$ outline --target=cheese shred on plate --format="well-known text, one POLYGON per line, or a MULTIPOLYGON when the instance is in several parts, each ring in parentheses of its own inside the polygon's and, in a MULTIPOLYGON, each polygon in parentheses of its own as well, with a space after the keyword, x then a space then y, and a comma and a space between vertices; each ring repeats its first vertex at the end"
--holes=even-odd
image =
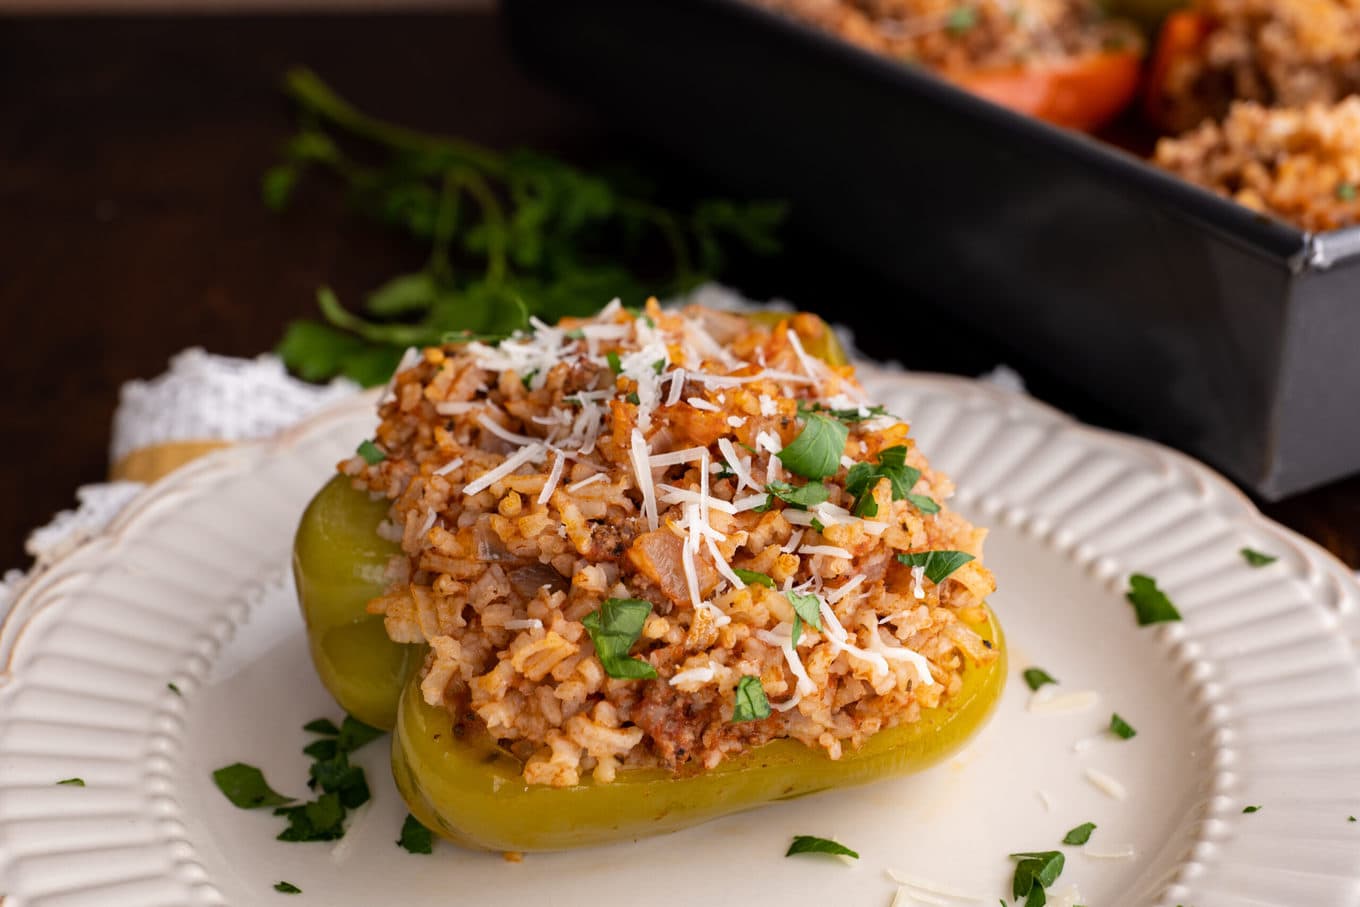
POLYGON ((384 536, 401 542, 385 593, 368 604, 394 641, 430 645, 420 687, 429 705, 447 708, 464 731, 489 734, 520 760, 528 783, 569 787, 587 777, 608 784, 620 769, 652 766, 692 774, 776 738, 791 738, 837 759, 883 729, 919 720, 923 710, 947 704, 967 665, 997 658, 977 633, 994 580, 980 559, 984 533, 943 505, 954 489, 917 451, 906 423, 885 416, 845 419, 844 449, 818 452, 835 473, 808 480, 777 455, 794 444, 818 412, 818 443, 825 446, 827 412, 870 412, 850 366, 833 366, 813 356, 829 330, 818 318, 794 314, 771 328, 734 314, 701 309, 663 310, 653 301, 638 315, 613 302, 593 318, 543 325, 495 344, 473 342, 409 353, 382 400, 375 441, 388 456, 374 465, 355 455, 339 465, 356 487, 389 499, 384 536), (619 658, 599 659, 586 620, 611 599, 641 601, 651 608, 626 654, 653 667, 656 679, 611 676, 619 658), (916 480, 909 490, 884 475, 869 492, 878 506, 872 522, 853 515, 857 497, 846 492, 847 471, 895 447, 916 480), (936 583, 896 559, 898 553, 964 551, 975 557, 936 583), (733 722, 738 683, 757 677, 771 708, 766 718, 733 722), (786 591, 818 612, 799 617, 786 591), (943 504, 935 514, 917 508, 924 497, 943 504))

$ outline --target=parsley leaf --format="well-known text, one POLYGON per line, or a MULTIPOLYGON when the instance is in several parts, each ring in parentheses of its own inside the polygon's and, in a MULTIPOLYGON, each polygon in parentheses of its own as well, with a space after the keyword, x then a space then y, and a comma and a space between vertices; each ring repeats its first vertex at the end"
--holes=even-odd
POLYGON ((1261 810, 1263 806, 1257 805, 1250 805, 1245 807, 1242 811, 1245 814, 1252 814, 1257 812, 1261 810))
POLYGON ((1065 857, 1061 852, 1060 851, 1012 853, 1010 858, 1018 860, 1013 879, 1013 897, 1017 899, 1026 898, 1026 907, 1042 907, 1046 900, 1043 891, 1053 885, 1065 865, 1065 857))
POLYGON ((745 583, 749 585, 761 585, 770 588, 774 588, 775 584, 772 578, 766 574, 755 571, 746 570, 738 568, 734 568, 734 573, 745 583))
POLYGON ((1023 673, 1023 678, 1031 691, 1036 691, 1041 687, 1047 684, 1056 684, 1057 680, 1041 668, 1028 668, 1023 673))
POLYGON ((375 465, 386 459, 386 454, 371 440, 366 439, 356 448, 356 453, 360 456, 370 465, 375 465))
POLYGON ((66 786, 85 787, 86 785, 85 781, 82 778, 76 777, 65 779, 56 782, 56 785, 61 786, 66 786))
POLYGON ((238 762, 215 771, 212 775, 213 781, 226 798, 239 808, 248 809, 281 805, 293 802, 293 798, 286 797, 272 790, 266 782, 262 773, 257 767, 238 762))
POLYGON ((658 676, 654 668, 644 660, 628 656, 628 652, 639 637, 653 606, 650 602, 638 599, 621 599, 611 598, 605 600, 598 609, 581 619, 589 634, 606 673, 610 677, 626 679, 654 679, 658 676))
POLYGON ((878 506, 871 494, 882 478, 890 479, 892 500, 910 499, 919 509, 925 510, 928 505, 935 508, 928 513, 938 511, 938 506, 930 498, 920 495, 912 495, 910 491, 920 477, 920 470, 905 465, 907 447, 899 445, 880 451, 876 465, 867 463, 856 463, 848 470, 845 487, 847 493, 856 497, 851 511, 862 517, 877 516, 878 506))
POLYGON ((1245 547, 1240 550, 1240 554, 1249 565, 1255 567, 1260 567, 1268 565, 1278 560, 1278 556, 1269 555, 1259 551, 1245 547))
POLYGON ((781 481, 773 481, 768 483, 765 490, 770 496, 765 505, 767 510, 773 503, 773 499, 777 498, 795 508, 804 510, 826 501, 829 497, 829 489, 824 484, 812 482, 797 487, 781 481))
POLYGON ((840 421, 819 413, 807 413, 804 428, 795 440, 776 454, 786 467, 796 474, 814 480, 833 475, 839 470, 841 457, 848 437, 848 427, 840 421))
POLYGON ((339 734, 339 728, 331 721, 325 718, 321 718, 312 721, 303 726, 303 730, 316 734, 335 736, 339 734))
POLYGON ((275 891, 287 894, 296 894, 303 893, 301 889, 295 885, 287 881, 280 881, 273 886, 275 891))
POLYGON ((619 375, 623 370, 620 357, 618 351, 611 350, 606 353, 606 359, 611 372, 615 375, 619 375))
POLYGON ((1122 739, 1126 740, 1130 739, 1136 735, 1136 730, 1116 713, 1112 715, 1109 728, 1111 732, 1122 739))
POLYGON ((1092 833, 1097 827, 1094 823, 1086 822, 1069 830, 1063 839, 1064 844, 1080 846, 1086 844, 1089 840, 1092 833))
POLYGON ((636 405, 640 405, 640 396, 635 392, 630 392, 625 397, 626 402, 636 405))
POLYGON ((342 723, 338 733, 338 748, 345 752, 353 752, 370 742, 384 735, 384 731, 361 722, 347 714, 342 723))
POLYGON ((170 682, 166 684, 168 690, 177 696, 183 697, 183 694, 179 687, 173 682, 170 682))
POLYGON ((853 423, 887 415, 886 409, 880 405, 875 405, 857 408, 837 409, 827 407, 820 403, 814 403, 811 407, 799 406, 799 415, 805 415, 811 412, 825 413, 843 422, 853 423))
POLYGON ((819 631, 823 628, 820 610, 821 600, 817 595, 790 590, 783 593, 795 610, 795 619, 792 634, 792 645, 796 648, 800 639, 803 623, 809 624, 819 631))
POLYGON ((404 820, 399 839, 396 844, 412 854, 431 854, 433 849, 433 836, 431 831, 423 825, 409 813, 404 820))
POLYGON ((1126 595, 1127 600, 1134 606, 1138 626, 1144 626, 1155 623, 1181 620, 1181 615, 1167 596, 1157 587, 1155 579, 1141 574, 1132 574, 1129 580, 1130 587, 1126 595))
POLYGON ((785 855, 786 857, 803 853, 822 853, 847 856, 855 859, 859 859, 859 853, 832 840, 810 835, 799 835, 794 837, 785 855))
POLYGON ((933 514, 938 513, 941 509, 940 505, 933 499, 926 495, 914 494, 908 494, 904 497, 924 514, 933 514))
POLYGON ((912 567, 923 567, 925 576, 933 583, 937 585, 963 565, 974 560, 972 554, 950 550, 939 550, 899 554, 896 557, 899 562, 912 567))
POLYGON ((732 723, 737 723, 765 719, 772 713, 759 677, 744 675, 738 682, 736 689, 732 723))
POLYGON ((274 814, 288 818, 288 826, 277 836, 277 840, 289 842, 304 842, 337 840, 344 836, 345 830, 343 822, 347 811, 336 793, 326 793, 317 799, 301 805, 280 807, 274 810, 274 814))

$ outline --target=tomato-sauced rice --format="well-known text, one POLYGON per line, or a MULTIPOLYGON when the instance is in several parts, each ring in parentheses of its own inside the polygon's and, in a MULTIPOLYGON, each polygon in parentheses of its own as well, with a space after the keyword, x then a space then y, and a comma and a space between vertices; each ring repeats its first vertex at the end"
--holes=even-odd
POLYGON ((387 457, 374 465, 357 456, 340 464, 357 486, 393 501, 382 533, 401 543, 386 594, 370 603, 396 642, 429 644, 421 688, 427 703, 448 708, 459 725, 489 734, 523 761, 526 782, 557 786, 612 781, 619 769, 658 765, 679 773, 701 770, 774 738, 791 737, 837 758, 882 729, 914 721, 958 690, 965 662, 990 663, 998 654, 972 629, 987 618, 983 603, 995 582, 979 559, 964 564, 937 584, 896 554, 951 549, 980 556, 984 533, 945 507, 927 512, 953 492, 949 479, 930 469, 897 417, 874 414, 848 366, 833 367, 807 353, 827 329, 817 318, 797 315, 771 329, 737 315, 702 309, 663 310, 652 301, 640 317, 613 303, 594 319, 544 326, 494 346, 475 343, 409 354, 382 403, 376 441, 387 457), (803 511, 766 494, 769 482, 804 483, 775 455, 800 436, 813 403, 837 410, 850 429, 837 474, 824 479, 830 499, 803 511), (631 654, 655 668, 657 680, 608 677, 583 621, 607 599, 641 599, 653 605, 631 654), (919 474, 909 499, 886 478, 873 486, 874 517, 855 517, 845 486, 848 466, 900 445, 919 474), (743 676, 758 677, 772 709, 766 719, 732 722, 737 685, 743 676), (803 625, 796 648, 789 590, 818 596, 822 630, 803 625), (737 570, 766 575, 773 586, 741 579, 737 570))

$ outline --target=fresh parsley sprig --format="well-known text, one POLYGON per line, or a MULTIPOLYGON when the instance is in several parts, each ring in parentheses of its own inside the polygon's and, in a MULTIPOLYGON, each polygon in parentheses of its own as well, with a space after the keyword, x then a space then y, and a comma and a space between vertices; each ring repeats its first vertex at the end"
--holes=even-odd
POLYGON ((639 305, 650 295, 680 292, 720 273, 733 243, 762 254, 777 251, 776 232, 786 213, 782 203, 704 199, 686 213, 663 208, 636 176, 586 172, 554 158, 525 150, 501 152, 459 139, 423 133, 379 120, 354 108, 307 68, 294 68, 285 75, 285 92, 298 105, 299 129, 283 147, 281 161, 264 174, 261 191, 268 207, 282 211, 295 199, 305 174, 323 173, 339 181, 359 213, 411 236, 429 250, 422 268, 394 277, 367 295, 358 314, 324 286, 317 295, 324 321, 294 321, 277 349, 288 367, 308 380, 322 380, 340 373, 369 386, 388 379, 404 348, 466 337, 499 338, 527 325, 530 314, 552 322, 564 316, 590 314, 614 297, 639 305), (620 263, 637 260, 646 243, 667 250, 670 275, 656 280, 620 263))
POLYGON ((905 465, 906 447, 899 444, 879 452, 877 464, 857 463, 848 470, 845 490, 856 498, 851 510, 859 517, 875 517, 879 510, 872 493, 882 478, 890 480, 892 500, 908 499, 923 512, 933 513, 939 510, 939 505, 927 496, 911 494, 911 490, 920 477, 920 471, 914 467, 905 465))

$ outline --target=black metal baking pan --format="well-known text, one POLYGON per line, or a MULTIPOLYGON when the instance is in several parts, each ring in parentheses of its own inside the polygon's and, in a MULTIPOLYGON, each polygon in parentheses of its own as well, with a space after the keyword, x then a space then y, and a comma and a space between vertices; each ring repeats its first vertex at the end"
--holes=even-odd
MULTIPOLYGON (((1204 457, 1268 499, 1280 497, 1360 469, 1360 228, 1313 235, 1269 219, 1167 174, 1115 146, 996 107, 923 73, 735 0, 505 0, 503 8, 515 53, 533 73, 586 100, 746 195, 788 199, 795 219, 851 258, 965 319, 974 329, 1002 340, 1021 361, 1080 386, 1128 419, 1133 428, 1204 457)), ((891 301, 848 298, 834 316, 864 331, 883 330, 891 301)), ((959 334, 931 337, 929 318, 918 315, 887 323, 911 343, 967 344, 959 334)))

